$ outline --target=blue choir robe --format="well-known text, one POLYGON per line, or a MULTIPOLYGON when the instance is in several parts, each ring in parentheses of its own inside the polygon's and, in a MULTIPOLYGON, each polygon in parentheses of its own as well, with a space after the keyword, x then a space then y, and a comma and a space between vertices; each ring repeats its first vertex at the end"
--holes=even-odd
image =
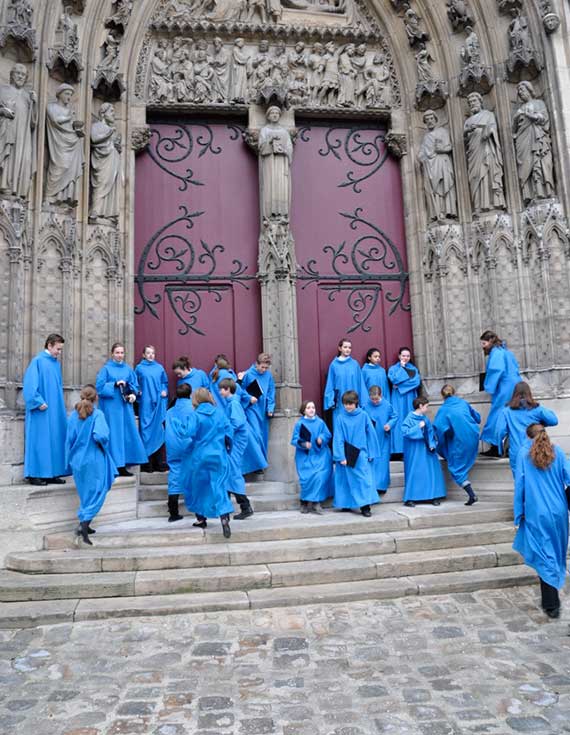
POLYGON ((207 374, 203 370, 196 368, 191 368, 189 373, 184 377, 177 380, 177 385, 186 384, 190 385, 192 389, 192 393, 196 391, 198 388, 202 387, 210 390, 210 380, 207 374))
POLYGON ((525 564, 535 569, 540 578, 545 582, 558 589, 565 585, 569 529, 568 508, 565 492, 565 487, 570 485, 570 468, 563 451, 555 445, 555 459, 551 466, 544 470, 536 467, 530 459, 528 446, 522 446, 517 459, 515 476, 514 511, 514 522, 518 528, 512 548, 522 555, 525 564))
POLYGON ((404 471, 405 477, 404 502, 411 501, 423 501, 441 498, 446 496, 446 488, 443 474, 436 451, 437 439, 433 426, 428 417, 411 411, 401 424, 403 437, 404 471), (425 421, 425 429, 420 428, 420 421, 425 421))
POLYGON ((413 409, 413 401, 418 395, 421 379, 418 369, 410 362, 405 367, 416 372, 411 378, 399 362, 390 367, 388 373, 388 377, 392 385, 391 400, 392 405, 398 417, 398 419, 391 433, 391 452, 401 454, 404 446, 402 430, 402 423, 408 415, 413 409))
POLYGON ((358 394, 360 407, 364 404, 368 394, 359 363, 354 358, 350 357, 344 359, 338 356, 330 364, 327 375, 324 394, 324 410, 334 409, 333 418, 333 425, 336 425, 336 418, 344 412, 342 401, 342 397, 345 392, 350 390, 354 391, 358 394))
POLYGON ((130 366, 125 363, 118 363, 111 359, 106 362, 97 375, 96 384, 96 389, 99 395, 99 403, 110 429, 110 451, 115 463, 119 468, 129 465, 142 464, 148 462, 148 457, 138 432, 132 404, 124 401, 119 388, 115 386, 116 381, 123 380, 128 384, 133 393, 138 394, 139 386, 135 373, 130 366))
POLYGON ((164 443, 164 423, 166 415, 168 396, 168 378, 163 366, 155 361, 150 361, 143 359, 134 369, 139 383, 140 393, 138 397, 139 409, 139 430, 146 453, 150 456, 160 449, 164 443), (162 391, 166 392, 166 397, 161 395, 162 391))
POLYGON ((519 370, 518 362, 512 352, 504 347, 494 346, 488 356, 484 384, 484 390, 491 395, 491 408, 481 435, 481 440, 493 445, 498 445, 499 441, 497 437, 497 423, 503 409, 511 399, 515 385, 522 380, 519 370))
POLYGON ((242 464, 243 456, 248 444, 249 438, 249 429, 247 419, 244 411, 237 395, 230 395, 225 402, 226 415, 230 422, 233 433, 231 450, 229 456, 229 470, 228 491, 240 495, 246 495, 246 485, 242 471, 242 464))
POLYGON ((92 520, 100 510, 117 474, 117 469, 109 451, 109 429, 103 411, 94 408, 93 414, 84 419, 80 418, 77 411, 73 411, 68 420, 67 433, 65 445, 66 459, 71 469, 80 501, 78 516, 80 522, 92 520))
POLYGON ((184 490, 185 503, 189 511, 206 518, 216 518, 233 512, 233 505, 228 494, 229 476, 229 460, 226 444, 226 437, 231 438, 232 431, 230 423, 223 410, 209 403, 202 403, 195 409, 192 423, 189 428, 189 437, 191 441, 190 458, 189 462, 192 468, 192 475, 189 487, 184 490))
POLYGON ((514 476, 516 468, 517 457, 522 444, 527 439, 526 428, 532 424, 541 424, 545 426, 558 426, 558 418, 554 412, 538 404, 535 408, 526 408, 522 406, 518 409, 504 407, 498 417, 496 425, 496 437, 500 455, 503 453, 504 441, 508 435, 509 441, 509 462, 514 476))
POLYGON ((383 398, 385 398, 390 402, 390 389, 386 371, 381 365, 374 365, 367 363, 362 366, 362 375, 367 391, 369 391, 372 386, 377 386, 381 388, 383 398))
POLYGON ((359 508, 379 502, 373 475, 371 461, 379 456, 380 452, 375 431, 370 419, 363 409, 357 407, 354 411, 348 412, 343 406, 342 413, 338 414, 334 429, 333 442, 333 458, 336 463, 334 474, 334 497, 333 506, 339 508, 359 508), (355 466, 341 465, 341 461, 346 459, 345 452, 345 441, 361 450, 355 466))
POLYGON ((23 396, 26 408, 25 421, 25 448, 24 473, 26 477, 50 478, 71 474, 65 458, 65 442, 67 427, 67 417, 64 403, 61 367, 57 358, 53 357, 46 351, 42 351, 32 359, 24 374, 23 387, 23 396), (38 408, 45 403, 49 407, 43 411, 38 408))
POLYGON ((448 469, 454 481, 461 487, 469 480, 468 475, 478 455, 480 415, 468 402, 457 396, 450 396, 444 400, 435 417, 433 424, 437 438, 437 451, 447 462, 448 469))
POLYGON ((295 426, 292 436, 291 443, 295 448, 295 462, 301 488, 300 501, 319 503, 334 495, 332 454, 330 449, 331 433, 323 420, 316 416, 312 418, 302 417, 295 426), (304 442, 300 437, 301 426, 305 427, 311 434, 311 448, 307 449, 304 442), (317 443, 318 437, 323 441, 320 447, 317 443))
POLYGON ((369 399, 365 404, 364 409, 367 414, 373 422, 380 450, 379 456, 375 458, 372 464, 372 468, 376 489, 386 491, 390 485, 390 465, 391 443, 391 433, 398 419, 398 417, 391 404, 386 398, 382 398, 381 402, 376 405, 369 399), (383 430, 385 425, 390 425, 390 431, 383 430))
POLYGON ((263 448, 265 459, 268 455, 269 433, 269 419, 268 414, 273 414, 275 410, 275 385, 273 377, 269 369, 263 373, 259 373, 254 362, 245 373, 242 379, 241 384, 242 389, 247 393, 247 387, 256 380, 259 384, 263 393, 258 399, 256 403, 249 403, 246 409, 246 417, 255 435, 260 442, 263 448))
POLYGON ((192 475, 192 468, 190 447, 192 442, 191 435, 191 429, 194 418, 193 406, 190 398, 178 398, 172 407, 166 412, 165 431, 165 439, 167 462, 169 467, 168 480, 168 495, 184 494, 189 488, 192 475))

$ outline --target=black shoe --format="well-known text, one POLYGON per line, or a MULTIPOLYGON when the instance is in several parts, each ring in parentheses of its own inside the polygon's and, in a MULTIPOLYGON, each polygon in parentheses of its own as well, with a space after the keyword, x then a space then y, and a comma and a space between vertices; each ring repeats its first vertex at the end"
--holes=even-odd
POLYGON ((556 619, 560 617, 560 608, 556 608, 552 609, 545 609, 544 611, 548 617, 552 619, 556 619))
POLYGON ((154 468, 156 472, 164 473, 169 471, 169 467, 167 463, 163 463, 159 464, 154 468))
POLYGON ((254 514, 253 510, 250 505, 249 509, 242 509, 240 513, 235 515, 233 515, 233 520, 244 520, 248 518, 254 514))
POLYGON ((89 524, 88 520, 80 522, 80 527, 79 534, 81 535, 83 542, 89 545, 93 545, 89 537, 89 529, 88 531, 89 524))
POLYGON ((478 498, 475 494, 467 500, 464 505, 467 506, 471 506, 477 502, 478 502, 478 498))
POLYGON ((370 508, 368 507, 363 507, 362 509, 361 507, 361 512, 362 516, 367 517, 371 517, 372 514, 370 508))
POLYGON ((60 485, 62 484, 66 484, 66 480, 60 477, 53 477, 47 480, 47 484, 56 484, 60 485))
POLYGON ((175 522, 182 519, 183 517, 179 512, 179 505, 178 507, 179 495, 177 494, 169 494, 167 504, 169 515, 168 522, 175 522))
POLYGON ((301 501, 301 505, 300 512, 303 514, 307 514, 309 511, 309 505, 307 501, 301 501))
POLYGON ((179 514, 175 515, 173 515, 169 516, 168 521, 170 523, 178 521, 183 519, 183 516, 179 514))
POLYGON ((120 467, 119 466, 118 471, 119 476, 124 477, 130 477, 134 476, 132 472, 131 472, 125 467, 120 467))
POLYGON ((48 484, 48 480, 44 478, 30 477, 28 479, 29 484, 33 485, 34 486, 45 486, 48 484))
POLYGON ((151 463, 144 463, 140 465, 140 472, 143 473, 153 473, 154 469, 151 463))
POLYGON ((207 528, 207 521, 205 520, 198 520, 192 523, 193 527, 197 527, 202 528, 204 529, 207 528))
POLYGON ((392 453, 390 457, 390 461, 403 461, 403 453, 392 453))
POLYGON ((324 515, 323 509, 322 508, 318 502, 311 502, 309 506, 309 512, 318 515, 324 515))
POLYGON ((225 514, 220 517, 221 522, 223 534, 225 538, 231 538, 231 532, 229 518, 229 514, 225 514))
POLYGON ((96 530, 90 527, 90 525, 91 521, 88 522, 87 531, 89 535, 91 535, 96 533, 96 530))
POLYGON ((434 506, 440 506, 441 504, 439 500, 435 499, 431 501, 431 504, 434 506))
POLYGON ((387 491, 386 490, 382 490, 378 489, 377 492, 379 497, 381 497, 385 495, 387 491))
POLYGON ((490 458, 499 458, 499 454, 497 445, 492 445, 489 449, 485 451, 480 453, 480 456, 482 456, 490 458))
POLYGON ((415 502, 411 501, 405 501, 404 504, 405 507, 415 507, 415 502))

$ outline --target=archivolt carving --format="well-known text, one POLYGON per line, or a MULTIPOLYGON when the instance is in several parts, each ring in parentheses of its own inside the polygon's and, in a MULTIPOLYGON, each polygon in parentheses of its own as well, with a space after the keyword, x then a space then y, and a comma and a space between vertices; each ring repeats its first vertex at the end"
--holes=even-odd
POLYGON ((472 237, 473 244, 470 255, 471 265, 474 272, 478 272, 481 268, 496 269, 499 249, 504 249, 509 255, 509 259, 513 266, 517 267, 517 251, 513 233, 512 222, 509 215, 502 214, 490 219, 480 220, 473 224, 472 237))
POLYGON ((534 255, 540 260, 549 259, 551 254, 551 239, 558 238, 562 244, 563 250, 568 257, 570 257, 570 232, 567 221, 558 202, 553 201, 548 203, 525 210, 521 216, 522 244, 522 261, 527 264, 534 255))
POLYGON ((431 227, 427 234, 426 250, 423 263, 424 269, 424 277, 430 282, 434 275, 439 278, 443 278, 448 275, 451 261, 457 261, 464 275, 467 271, 467 260, 461 227, 456 224, 431 227))
POLYGON ((108 280, 121 278, 124 265, 121 259, 120 248, 120 239, 116 230, 99 226, 95 228, 88 241, 86 256, 85 255, 86 271, 85 276, 88 281, 92 277, 91 266, 98 258, 105 263, 106 269, 106 277, 108 280))

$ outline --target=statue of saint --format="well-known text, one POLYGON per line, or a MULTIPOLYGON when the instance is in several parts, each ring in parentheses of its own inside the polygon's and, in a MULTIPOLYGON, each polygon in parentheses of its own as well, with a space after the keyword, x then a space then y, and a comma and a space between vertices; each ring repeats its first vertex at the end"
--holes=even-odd
POLYGON ((47 138, 49 157, 46 188, 46 199, 53 203, 65 203, 76 206, 78 198, 78 184, 83 171, 84 159, 83 148, 84 124, 75 120, 75 115, 70 103, 74 93, 74 88, 68 84, 61 84, 56 91, 56 101, 48 104, 47 109, 47 138))
POLYGON ((111 103, 104 103, 99 110, 99 120, 92 125, 91 132, 91 169, 90 173, 91 187, 91 200, 90 217, 114 218, 119 216, 119 193, 122 182, 121 177, 121 142, 115 127, 115 112, 111 103))
POLYGON ((455 179, 452 157, 452 146, 448 128, 439 126, 436 113, 431 109, 424 113, 423 119, 427 130, 420 147, 418 156, 423 171, 425 196, 430 220, 442 221, 449 217, 453 218, 457 217, 457 209, 455 179))
POLYGON ((259 153, 260 199, 260 213, 262 221, 266 218, 270 219, 272 215, 289 215, 291 196, 291 181, 290 170, 293 152, 292 140, 289 132, 279 124, 281 113, 280 107, 272 106, 266 112, 267 124, 261 128, 259 135, 259 153))

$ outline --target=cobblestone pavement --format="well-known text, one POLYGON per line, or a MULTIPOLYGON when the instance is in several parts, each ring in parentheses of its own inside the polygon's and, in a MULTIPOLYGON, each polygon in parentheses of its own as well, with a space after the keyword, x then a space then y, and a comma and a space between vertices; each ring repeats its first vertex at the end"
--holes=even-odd
POLYGON ((107 621, 0 632, 0 733, 23 735, 261 735, 273 733, 280 735, 443 735, 459 733, 570 733, 570 610, 558 621, 548 621, 538 608, 538 589, 530 588, 338 605, 107 621))

